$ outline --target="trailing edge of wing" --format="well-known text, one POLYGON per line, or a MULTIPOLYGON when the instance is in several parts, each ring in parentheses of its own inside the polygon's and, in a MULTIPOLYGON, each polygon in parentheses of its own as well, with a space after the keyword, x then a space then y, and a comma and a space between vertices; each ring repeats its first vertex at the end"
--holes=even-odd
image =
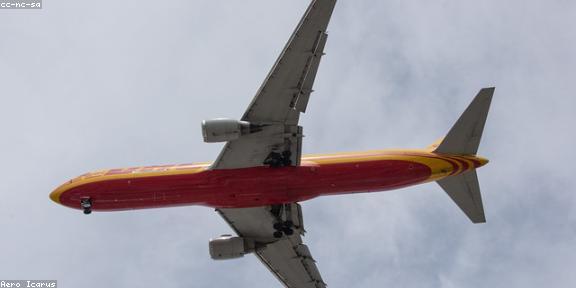
POLYGON ((301 237, 298 235, 269 244, 263 249, 256 252, 258 257, 276 277, 280 281, 288 288, 323 288, 327 287, 322 278, 308 247, 302 243, 301 237))
POLYGON ((306 111, 327 39, 326 30, 337 0, 313 0, 292 35, 290 39, 241 119, 248 122, 264 126, 260 132, 242 136, 238 139, 228 142, 210 169, 233 169, 264 166, 267 159, 274 155, 290 155, 287 166, 296 166, 300 165, 302 142, 302 127, 298 126, 300 114, 306 111))
POLYGON ((277 220, 271 212, 271 207, 267 206, 251 208, 235 208, 217 209, 217 211, 222 217, 239 236, 254 240, 262 246, 256 250, 255 254, 259 259, 285 287, 292 288, 325 288, 326 286, 308 247, 303 242, 301 236, 304 232, 302 210, 298 203, 291 204, 293 222, 298 228, 293 235, 277 239, 272 236, 274 231, 273 225, 277 220))
POLYGON ((305 111, 327 39, 326 30, 337 0, 313 0, 289 40, 276 62, 264 81, 242 118, 243 121, 258 123, 282 123, 292 125, 297 125, 300 112, 305 111))

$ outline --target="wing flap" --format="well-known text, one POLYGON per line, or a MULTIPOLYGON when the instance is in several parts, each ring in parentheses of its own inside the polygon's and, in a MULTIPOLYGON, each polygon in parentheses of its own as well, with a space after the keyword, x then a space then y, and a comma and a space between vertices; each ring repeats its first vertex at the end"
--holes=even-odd
POLYGON ((295 233, 288 237, 284 237, 280 239, 273 238, 273 224, 277 222, 277 218, 272 212, 272 208, 268 206, 251 208, 239 208, 217 209, 217 211, 239 236, 255 240, 257 248, 255 254, 277 278, 288 288, 325 288, 326 284, 323 281, 319 271, 308 247, 303 243, 302 238, 304 231, 301 209, 300 204, 294 203, 289 206, 292 213, 292 220, 296 224, 295 233))
POLYGON ((307 246, 303 244, 299 236, 292 236, 292 237, 284 239, 268 245, 263 249, 256 252, 257 256, 284 285, 289 288, 325 288, 326 284, 323 281, 307 246))
POLYGON ((284 123, 288 121, 294 124, 298 122, 298 112, 305 112, 311 90, 324 48, 326 41, 326 30, 337 0, 313 0, 309 6, 305 14, 271 70, 242 118, 243 121, 259 123, 280 122, 284 123))
POLYGON ((306 111, 307 107, 327 40, 326 30, 337 0, 313 0, 276 62, 245 112, 241 120, 265 127, 264 131, 253 134, 243 135, 239 139, 228 142, 210 169, 231 169, 253 167, 268 165, 273 166, 296 166, 300 165, 302 142, 302 127, 298 126, 300 114, 306 111), (277 165, 271 162, 282 164, 277 165))
POLYGON ((307 64, 303 72, 300 80, 296 89, 297 91, 293 97, 293 100, 290 106, 298 112, 305 113, 310 96, 313 91, 312 89, 320 63, 321 58, 324 53, 324 48, 326 44, 328 35, 324 32, 320 31, 318 37, 317 44, 312 52, 307 64))

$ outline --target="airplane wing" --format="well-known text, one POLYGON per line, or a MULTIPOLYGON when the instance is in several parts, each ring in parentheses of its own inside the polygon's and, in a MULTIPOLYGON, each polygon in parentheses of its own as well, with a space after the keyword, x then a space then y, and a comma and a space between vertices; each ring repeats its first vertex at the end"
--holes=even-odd
MULTIPOLYGON (((307 10, 287 44, 241 119, 258 128, 258 132, 240 136, 238 139, 228 142, 210 169, 233 169, 263 166, 279 167, 300 165, 302 141, 302 127, 298 125, 300 113, 305 112, 327 39, 326 29, 337 0, 312 0, 307 10)), ((308 248, 301 240, 304 232, 301 210, 299 204, 294 204, 249 208, 216 209, 240 237, 253 240, 256 245, 255 254, 287 288, 326 288, 308 248), (293 235, 284 235, 279 239, 274 237, 274 225, 289 218, 294 225, 293 235), (278 206, 284 207, 282 211, 293 211, 282 215, 278 213, 278 206)))
POLYGON ((248 208, 218 209, 219 213, 240 237, 254 240, 258 243, 255 254, 284 285, 288 288, 325 288, 326 284, 324 283, 313 258, 308 248, 302 241, 301 237, 305 232, 302 219, 301 209, 299 203, 290 204, 290 208, 293 212, 291 217, 294 222, 295 228, 295 233, 290 236, 286 236, 279 240, 272 237, 274 231, 273 225, 277 220, 277 216, 272 212, 274 207, 268 206, 264 207, 248 208))
POLYGON ((336 0, 313 0, 307 10, 290 39, 243 116, 241 120, 262 126, 260 132, 243 136, 236 140, 228 142, 212 166, 211 169, 231 169, 253 167, 276 163, 282 166, 299 166, 301 155, 302 127, 298 126, 299 117, 306 109, 327 39, 326 30, 334 8, 336 0))

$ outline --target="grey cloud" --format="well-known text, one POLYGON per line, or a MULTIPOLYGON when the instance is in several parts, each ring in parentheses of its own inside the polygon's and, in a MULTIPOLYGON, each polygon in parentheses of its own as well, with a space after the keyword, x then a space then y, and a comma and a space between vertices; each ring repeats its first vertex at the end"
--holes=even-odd
MULTIPOLYGON (((307 115, 303 117, 307 153, 402 147, 424 147, 443 135, 480 87, 495 85, 497 90, 480 152, 492 161, 479 171, 489 223, 473 226, 435 184, 379 193, 320 198, 304 203, 308 242, 329 287, 572 287, 576 281, 572 268, 576 265, 576 197, 571 162, 575 158, 573 70, 576 65, 576 29, 573 24, 576 5, 569 1, 340 1, 332 20, 328 46, 307 115)), ((50 202, 47 195, 55 186, 78 174, 102 168, 213 160, 221 146, 202 144, 198 122, 208 117, 239 117, 263 79, 309 1, 101 1, 97 4, 79 1, 49 1, 41 11, 0 11, 0 127, 2 132, 0 176, 1 278, 57 278, 64 287, 125 287, 129 286, 150 287, 278 287, 277 281, 254 257, 228 262, 211 262, 207 250, 207 238, 231 231, 210 208, 189 207, 85 216, 50 202)))

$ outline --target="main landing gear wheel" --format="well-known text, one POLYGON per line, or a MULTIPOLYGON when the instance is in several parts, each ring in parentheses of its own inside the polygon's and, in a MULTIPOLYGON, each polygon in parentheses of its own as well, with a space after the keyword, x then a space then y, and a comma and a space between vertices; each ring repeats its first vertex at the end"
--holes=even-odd
POLYGON ((263 164, 275 168, 283 167, 292 166, 292 159, 291 161, 292 152, 288 150, 287 151, 283 151, 282 153, 275 152, 271 152, 264 161, 263 164))
POLYGON ((274 229, 278 231, 279 231, 283 230, 284 226, 284 223, 278 222, 279 223, 275 223, 273 226, 274 229))
POLYGON ((283 234, 281 231, 275 231, 273 234, 274 237, 277 238, 277 239, 282 238, 283 234))
POLYGON ((91 214, 92 210, 92 202, 90 198, 82 198, 80 202, 81 206, 82 210, 83 208, 83 213, 86 215, 91 214))
MULTIPOLYGON (((273 235, 276 238, 280 238, 284 235, 289 236, 293 235, 295 233, 294 228, 297 228, 292 220, 292 213, 290 204, 281 204, 272 206, 272 211, 271 209, 272 214, 276 217, 276 221, 273 225, 274 232, 273 235)), ((287 153, 286 156, 290 156, 287 153)))
POLYGON ((285 234, 286 236, 290 236, 294 234, 294 230, 292 229, 294 225, 292 221, 287 221, 283 222, 278 222, 273 225, 273 228, 276 230, 273 235, 276 238, 280 238, 285 234))

